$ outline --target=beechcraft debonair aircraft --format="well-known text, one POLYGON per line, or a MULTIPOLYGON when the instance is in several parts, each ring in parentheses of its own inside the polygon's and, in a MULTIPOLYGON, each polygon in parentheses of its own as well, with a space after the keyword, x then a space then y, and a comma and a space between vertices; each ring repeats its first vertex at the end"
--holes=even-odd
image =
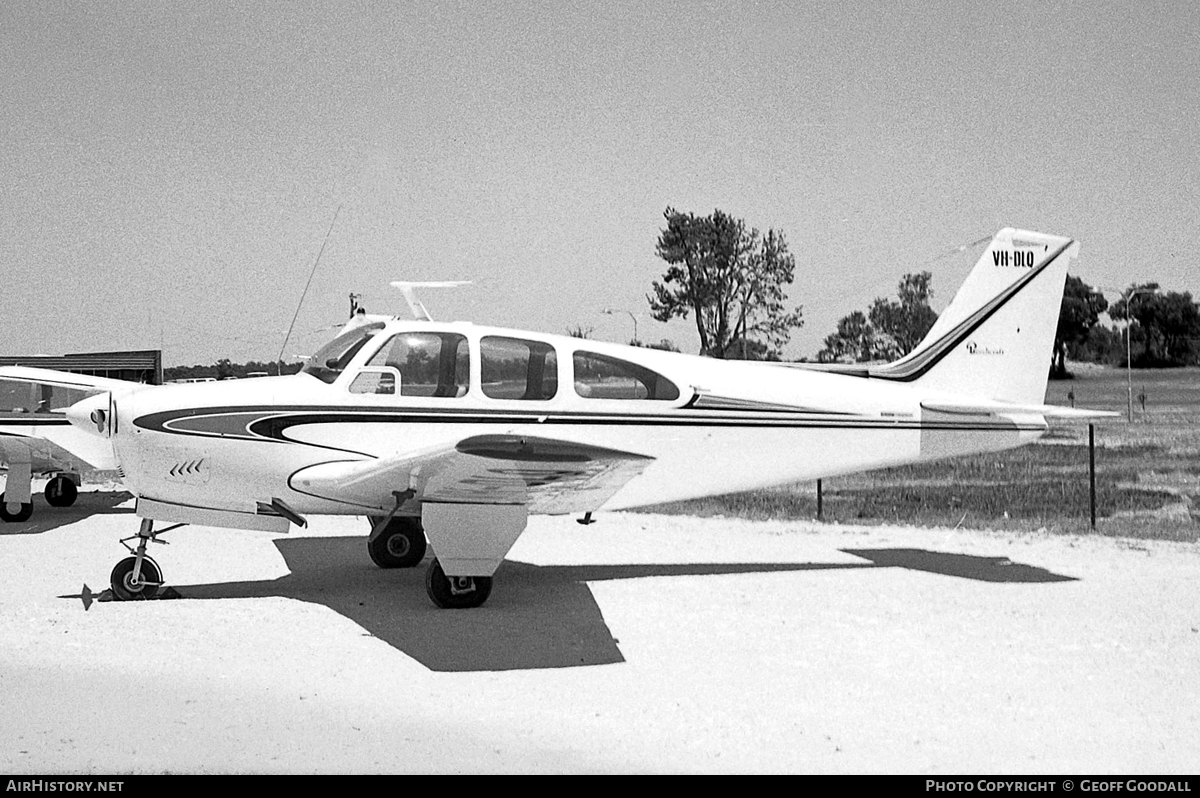
MULTIPOLYGON (((365 515, 372 522, 366 548, 377 566, 415 567, 433 547, 425 581, 430 598, 441 608, 478 607, 488 598, 495 572, 533 514, 584 514, 694 497, 751 489, 948 456, 1010 448, 1032 441, 1047 431, 1046 416, 1088 413, 1042 404, 1067 266, 1079 247, 1068 238, 1006 228, 997 234, 927 338, 909 355, 887 366, 823 369, 721 360, 574 338, 461 323, 392 320, 357 322, 311 357, 299 374, 232 382, 158 386, 94 384, 104 392, 70 406, 65 415, 77 428, 109 443, 142 522, 135 543, 111 574, 112 592, 119 600, 153 596, 162 584, 161 569, 145 552, 156 536, 186 524, 284 532, 310 514, 365 515)), ((36 383, 63 381, 64 375, 16 367, 0 369, 0 378, 36 383)))

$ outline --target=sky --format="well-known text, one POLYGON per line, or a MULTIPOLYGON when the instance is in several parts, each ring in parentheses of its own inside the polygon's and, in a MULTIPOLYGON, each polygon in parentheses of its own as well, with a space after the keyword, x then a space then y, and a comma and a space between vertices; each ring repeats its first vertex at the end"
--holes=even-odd
POLYGON ((306 2, 147 2, 0 0, 0 353, 16 355, 162 347, 166 365, 294 358, 314 352, 348 312, 348 293, 359 293, 370 312, 409 314, 391 280, 471 280, 471 286, 422 294, 433 317, 558 333, 589 326, 597 339, 618 341, 670 339, 686 352, 699 349, 692 321, 654 322, 645 296, 667 267, 654 253, 668 207, 705 216, 718 208, 760 230, 782 230, 797 264, 790 297, 807 319, 784 354, 812 358, 841 317, 895 291, 905 273, 932 271, 936 310, 945 307, 982 248, 969 246, 1006 225, 1075 237, 1083 248, 1071 271, 1113 297, 1132 282, 1149 280, 1200 297, 1200 272, 1192 246, 1200 219, 1200 6, 1192 2, 709 2, 500 2, 306 2))

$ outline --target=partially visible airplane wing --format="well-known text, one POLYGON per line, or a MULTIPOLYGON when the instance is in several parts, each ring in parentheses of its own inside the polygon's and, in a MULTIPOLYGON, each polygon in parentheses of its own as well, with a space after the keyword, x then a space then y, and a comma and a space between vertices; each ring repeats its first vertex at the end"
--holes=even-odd
POLYGON ((927 410, 956 414, 978 415, 1025 414, 1064 418, 1095 418, 1120 416, 1118 412, 1093 410, 1052 405, 1021 405, 995 401, 980 400, 967 402, 963 401, 947 400, 949 401, 923 401, 920 406, 927 410))
POLYGON ((16 366, 0 366, 0 379, 38 385, 46 385, 90 391, 112 391, 120 393, 139 388, 142 384, 129 381, 40 368, 16 366))
POLYGON ((290 480, 294 490, 334 500, 389 510, 394 504, 393 492, 413 488, 417 500, 424 502, 483 505, 525 505, 530 513, 555 514, 595 511, 627 482, 642 472, 654 459, 633 453, 552 439, 506 434, 473 436, 445 446, 390 458, 321 464, 298 471, 290 480))

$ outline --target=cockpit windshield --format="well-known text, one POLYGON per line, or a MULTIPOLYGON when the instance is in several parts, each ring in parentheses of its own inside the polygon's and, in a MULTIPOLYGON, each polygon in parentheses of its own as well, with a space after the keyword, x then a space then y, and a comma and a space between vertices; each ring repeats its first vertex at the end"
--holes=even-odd
POLYGON ((327 383, 333 383, 364 345, 385 326, 383 322, 376 322, 357 327, 335 338, 311 356, 301 371, 327 383))

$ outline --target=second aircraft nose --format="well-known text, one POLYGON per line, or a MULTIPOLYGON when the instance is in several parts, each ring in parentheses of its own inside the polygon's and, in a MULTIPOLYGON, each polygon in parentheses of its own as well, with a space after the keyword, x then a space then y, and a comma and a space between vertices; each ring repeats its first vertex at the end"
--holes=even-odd
POLYGON ((80 401, 67 408, 65 414, 73 426, 82 430, 107 437, 110 429, 111 398, 109 393, 105 392, 80 401))

